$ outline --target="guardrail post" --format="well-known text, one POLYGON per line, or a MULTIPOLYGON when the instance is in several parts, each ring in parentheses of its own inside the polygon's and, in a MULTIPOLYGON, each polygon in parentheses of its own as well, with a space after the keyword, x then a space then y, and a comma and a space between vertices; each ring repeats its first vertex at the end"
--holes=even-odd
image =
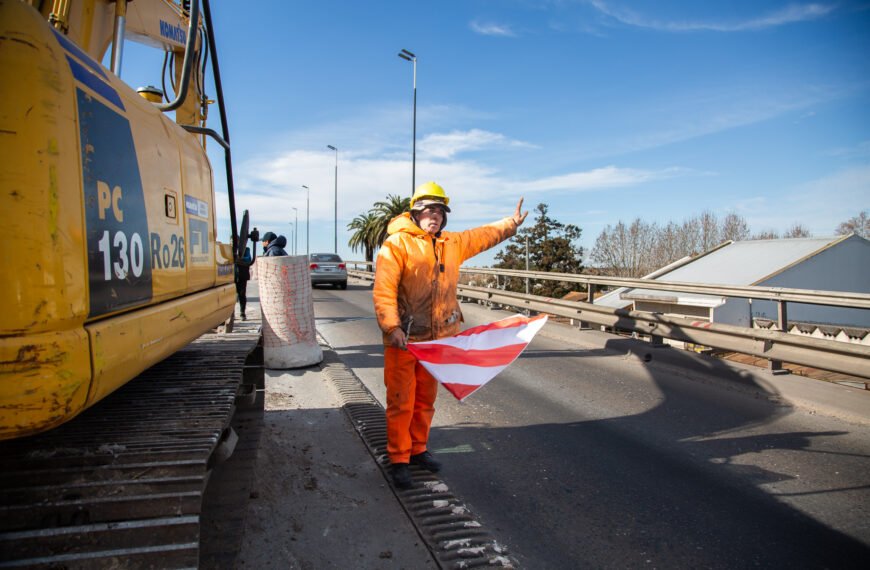
MULTIPOLYGON (((496 285, 495 287, 496 291, 502 290, 501 289, 501 282, 500 277, 497 273, 495 276, 496 280, 496 285)), ((493 310, 495 309, 495 303, 490 300, 491 301, 487 301, 485 305, 488 309, 493 310)))
MULTIPOLYGON (((525 270, 528 272, 530 268, 529 249, 529 239, 527 234, 525 237, 525 270)), ((530 292, 529 285, 529 279, 528 274, 525 279, 525 292, 527 296, 530 292)))
MULTIPOLYGON (((595 285, 591 283, 587 283, 587 296, 586 303, 592 304, 594 299, 595 285)), ((586 321, 580 320, 579 323, 579 330, 592 330, 592 324, 586 321)))
MULTIPOLYGON (((667 346, 664 342, 664 337, 661 335, 654 334, 655 329, 658 328, 658 323, 652 322, 654 323, 650 323, 649 340, 650 345, 654 348, 661 348, 667 346)), ((651 314, 655 317, 660 317, 662 313, 656 312, 651 314)))
MULTIPOLYGON (((777 302, 777 309, 778 325, 781 332, 788 333, 788 323, 786 302, 781 300, 777 302)), ((781 360, 773 359, 769 359, 769 369, 771 373, 776 375, 785 374, 789 374, 788 370, 784 368, 781 360)))

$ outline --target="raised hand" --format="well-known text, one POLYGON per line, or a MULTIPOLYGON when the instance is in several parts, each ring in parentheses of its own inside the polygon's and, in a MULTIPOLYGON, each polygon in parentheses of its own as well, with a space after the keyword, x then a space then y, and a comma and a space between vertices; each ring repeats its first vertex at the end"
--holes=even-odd
POLYGON ((518 202, 516 210, 513 216, 513 220, 516 222, 517 226, 521 225, 524 221, 528 215, 528 211, 521 213, 522 206, 524 198, 520 198, 519 202, 518 202))

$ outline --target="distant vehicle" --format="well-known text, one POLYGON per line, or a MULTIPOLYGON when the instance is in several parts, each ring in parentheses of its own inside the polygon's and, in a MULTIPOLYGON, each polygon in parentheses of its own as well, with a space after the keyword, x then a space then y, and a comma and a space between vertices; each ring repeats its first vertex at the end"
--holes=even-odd
POLYGON ((346 266, 338 254, 330 253, 314 253, 309 255, 309 264, 312 285, 325 284, 330 284, 343 290, 347 288, 347 275, 346 266))

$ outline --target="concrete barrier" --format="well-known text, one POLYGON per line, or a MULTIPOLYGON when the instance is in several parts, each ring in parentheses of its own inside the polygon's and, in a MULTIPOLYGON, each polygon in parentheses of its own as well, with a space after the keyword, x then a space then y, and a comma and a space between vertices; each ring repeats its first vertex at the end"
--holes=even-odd
POLYGON ((322 350, 317 342, 311 284, 307 256, 283 256, 279 257, 259 257, 256 262, 263 319, 264 360, 266 368, 273 369, 301 368, 322 362, 322 350))

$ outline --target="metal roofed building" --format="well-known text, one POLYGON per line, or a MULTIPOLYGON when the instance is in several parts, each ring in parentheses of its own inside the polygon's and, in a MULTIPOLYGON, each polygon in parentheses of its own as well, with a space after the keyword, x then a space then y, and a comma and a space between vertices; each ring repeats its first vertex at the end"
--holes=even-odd
MULTIPOLYGON (((847 236, 726 242, 707 252, 666 272, 658 273, 655 280, 720 285, 759 286, 870 293, 870 241, 853 234, 847 236)), ((612 292, 595 301, 608 306, 631 305, 634 310, 661 313, 747 327, 751 327, 759 321, 777 321, 777 304, 773 301, 754 300, 710 295, 633 288, 612 292)), ((794 303, 788 303, 788 320, 792 323, 808 323, 870 329, 870 310, 794 303)))
MULTIPOLYGON (((621 299, 621 295, 631 289, 627 287, 619 287, 602 295, 594 300, 594 304, 608 307, 618 309, 629 307, 632 305, 632 300, 621 299)), ((671 263, 645 276, 640 279, 654 279, 671 271, 691 261, 691 257, 687 256, 671 263)))

